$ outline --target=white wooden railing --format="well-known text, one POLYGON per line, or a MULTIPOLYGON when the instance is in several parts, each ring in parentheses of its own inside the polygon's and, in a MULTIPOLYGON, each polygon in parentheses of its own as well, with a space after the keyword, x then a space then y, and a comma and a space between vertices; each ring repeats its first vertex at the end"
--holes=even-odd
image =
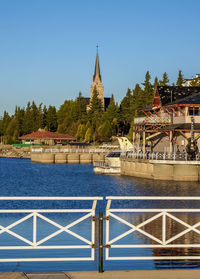
POLYGON ((171 118, 170 116, 166 116, 166 115, 162 117, 155 116, 149 117, 138 117, 134 119, 134 124, 149 124, 164 123, 171 123, 171 118))
POLYGON ((109 256, 110 249, 119 249, 126 248, 124 249, 142 248, 140 249, 149 248, 195 248, 200 248, 200 243, 194 243, 191 238, 189 243, 173 244, 173 241, 179 239, 186 234, 190 232, 194 232, 200 236, 200 208, 196 209, 196 208, 151 208, 111 208, 112 201, 123 201, 124 205, 126 204, 128 200, 136 201, 140 200, 143 201, 147 200, 152 201, 156 200, 159 201, 200 201, 200 197, 156 197, 152 196, 146 197, 129 197, 110 197, 106 197, 107 201, 106 214, 106 260, 154 260, 191 259, 200 259, 200 255, 196 256, 192 256, 188 255, 184 256, 141 256, 109 256), (136 232, 144 236, 150 240, 155 242, 155 244, 116 244, 119 240, 123 240, 127 236, 136 232), (132 214, 137 213, 144 213, 146 214, 153 213, 153 217, 146 217, 144 221, 136 225, 126 220, 118 215, 120 213, 128 213, 132 214), (161 227, 162 231, 162 235, 161 239, 160 239, 154 235, 147 232, 143 229, 144 226, 160 218, 162 218, 162 223, 161 227), (185 228, 184 230, 172 236, 167 239, 167 228, 166 217, 184 226, 185 228), (120 223, 124 224, 128 227, 127 231, 113 238, 110 238, 111 228, 110 226, 111 218, 120 223), (193 213, 198 214, 198 222, 192 225, 182 220, 173 214, 178 213, 186 213, 184 214, 193 213))
MULTIPOLYGON (((174 153, 164 152, 144 152, 146 153, 140 152, 134 152, 128 151, 130 152, 125 152, 121 154, 121 157, 124 158, 141 159, 158 160, 165 160, 182 161, 188 161, 189 159, 188 154, 185 152, 179 152, 174 153)), ((195 158, 196 161, 199 161, 199 154, 197 154, 195 158)))
POLYGON ((110 167, 110 163, 101 161, 94 161, 93 164, 94 167, 110 168, 108 167, 110 167))
MULTIPOLYGON (((193 256, 188 253, 184 255, 152 256, 119 256, 117 249, 142 249, 146 248, 155 249, 192 248, 196 249, 200 247, 200 206, 194 207, 194 201, 200 201, 200 197, 186 197, 182 196, 176 197, 147 196, 143 197, 137 196, 126 196, 122 197, 108 196, 106 198, 107 202, 105 218, 106 225, 105 234, 105 245, 101 246, 101 249, 105 248, 105 260, 170 260, 174 259, 191 260, 200 260, 200 255, 193 256), (173 201, 192 201, 192 207, 184 208, 183 206, 174 208, 146 207, 124 207, 129 201, 173 201), (144 236, 149 240, 148 243, 140 244, 135 243, 121 244, 119 242, 131 234, 137 233, 144 236), (158 230, 161 230, 161 237, 156 236, 153 232, 157 232, 157 228, 150 233, 144 230, 144 226, 150 224, 161 217, 161 225, 158 230), (111 237, 112 233, 111 220, 127 226, 127 231, 120 233, 115 237, 111 237), (182 225, 185 229, 174 234, 172 234, 167 225, 167 218, 172 221, 182 225), (172 242, 179 240, 189 232, 195 232, 198 237, 194 242, 192 238, 187 238, 186 242, 175 244, 172 242), (188 222, 177 216, 179 213, 187 215, 193 213, 195 216, 194 223, 188 222), (139 217, 135 219, 134 214, 140 214, 147 215, 142 221, 139 217), (134 215, 127 220, 121 213, 134 215), (113 201, 122 203, 121 207, 113 206, 113 201), (115 255, 110 256, 110 249, 115 249, 115 255), (152 214, 150 218, 148 214, 152 214)), ((9 262, 62 261, 91 261, 95 260, 95 249, 98 247, 95 242, 96 238, 95 231, 95 213, 97 202, 104 199, 101 197, 0 197, 0 202, 9 201, 9 204, 16 201, 39 201, 78 201, 87 202, 91 201, 92 206, 88 208, 75 208, 45 209, 38 208, 36 209, 14 209, 0 208, 0 214, 6 214, 17 215, 18 219, 8 225, 2 224, 5 219, 5 215, 0 220, 0 236, 6 233, 16 239, 21 241, 25 245, 14 245, 7 243, 1 243, 0 250, 47 250, 66 249, 70 250, 75 249, 90 249, 90 257, 80 257, 79 255, 71 257, 22 257, 6 258, 3 253, 0 258, 0 262, 9 262), (81 245, 44 245, 48 241, 59 235, 63 232, 84 243, 81 245), (56 220, 48 216, 56 213, 81 213, 84 215, 76 219, 66 225, 62 225, 56 220), (38 240, 39 228, 38 223, 39 219, 55 227, 56 231, 38 240), (30 219, 32 217, 32 224, 30 228, 32 232, 31 240, 23 235, 23 231, 19 233, 14 230, 16 226, 30 219), (90 218, 88 230, 90 233, 88 238, 81 235, 81 229, 79 233, 75 233, 71 228, 90 218), (18 218, 21 212, 26 216, 18 218)), ((116 228, 114 228, 116 234, 116 228)))
MULTIPOLYGON (((108 153, 109 151, 109 149, 103 148, 87 148, 83 149, 75 148, 41 148, 37 148, 33 147, 35 148, 31 148, 31 152, 34 153, 108 153)), ((115 150, 115 148, 111 149, 114 150, 115 150)))
MULTIPOLYGON (((51 257, 46 258, 42 257, 32 258, 0 258, 0 262, 7 262, 48 261, 87 261, 94 260, 95 253, 94 249, 95 237, 95 211, 98 200, 102 200, 102 197, 0 197, 0 201, 10 201, 8 202, 17 201, 51 201, 92 201, 92 208, 75 208, 53 209, 0 209, 0 214, 7 214, 13 216, 13 214, 17 214, 21 213, 25 214, 25 216, 16 220, 7 226, 1 223, 0 224, 0 237, 4 232, 12 236, 16 239, 21 241, 25 245, 17 245, 13 246, 8 243, 0 246, 0 250, 31 250, 64 249, 91 249, 91 257, 55 257, 51 258, 51 257), (68 234, 83 242, 83 245, 44 245, 46 242, 59 235, 64 232, 68 234), (84 215, 72 222, 67 225, 61 226, 58 222, 44 215, 48 213, 48 214, 63 213, 83 213, 84 215), (30 219, 32 217, 32 240, 27 239, 23 234, 23 231, 19 233, 14 232, 13 229, 18 225, 30 219), (91 233, 90 235, 90 239, 81 236, 81 231, 79 235, 71 230, 74 226, 89 218, 90 218, 91 222, 88 229, 91 233), (39 240, 37 238, 39 228, 38 227, 38 221, 39 219, 44 221, 48 224, 50 224, 56 228, 56 231, 39 240)), ((5 221, 3 217, 0 222, 5 221)))

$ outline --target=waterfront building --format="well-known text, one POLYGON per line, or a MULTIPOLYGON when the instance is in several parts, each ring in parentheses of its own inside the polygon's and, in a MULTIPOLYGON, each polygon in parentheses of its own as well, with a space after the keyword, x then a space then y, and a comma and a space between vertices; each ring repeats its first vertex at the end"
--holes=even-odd
POLYGON ((19 138, 23 143, 28 144, 39 144, 52 145, 65 143, 72 142, 76 140, 76 138, 70 135, 66 134, 57 133, 46 131, 39 129, 38 131, 28 134, 24 135, 19 138))
POLYGON ((110 98, 108 97, 104 97, 104 87, 102 82, 102 78, 100 70, 99 56, 98 51, 98 45, 97 47, 97 51, 96 56, 95 67, 93 77, 93 81, 90 90, 90 98, 86 98, 88 103, 87 110, 91 109, 90 108, 91 101, 93 97, 94 90, 96 89, 97 93, 98 93, 98 97, 101 101, 102 105, 102 110, 106 110, 110 102, 110 98))
POLYGON ((145 116, 146 117, 135 118, 135 121, 133 137, 134 149, 138 151, 168 152, 172 153, 178 151, 182 152, 186 151, 186 147, 192 136, 191 131, 193 129, 193 135, 199 149, 200 149, 200 87, 190 87, 168 86, 159 86, 155 88, 153 104, 151 106, 141 109, 145 116), (140 139, 143 138, 143 147, 140 146, 140 139))
POLYGON ((197 80, 195 79, 199 79, 200 78, 200 74, 196 74, 196 76, 191 78, 192 79, 184 79, 182 83, 182 86, 187 86, 185 87, 191 86, 191 82, 197 80))

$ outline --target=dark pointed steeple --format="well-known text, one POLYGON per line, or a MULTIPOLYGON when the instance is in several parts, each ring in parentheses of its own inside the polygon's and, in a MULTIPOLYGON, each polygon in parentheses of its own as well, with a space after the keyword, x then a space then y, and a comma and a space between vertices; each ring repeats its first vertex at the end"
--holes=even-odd
POLYGON ((98 78, 100 81, 101 83, 102 79, 101 81, 100 67, 99 63, 98 48, 98 44, 97 46, 97 51, 96 58, 95 69, 93 77, 93 81, 94 81, 98 78))

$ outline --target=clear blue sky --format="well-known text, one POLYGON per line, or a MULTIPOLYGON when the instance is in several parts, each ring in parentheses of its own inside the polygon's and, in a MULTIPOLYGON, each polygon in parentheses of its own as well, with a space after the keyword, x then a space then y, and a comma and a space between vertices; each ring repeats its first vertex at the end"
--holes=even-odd
POLYGON ((143 82, 146 71, 149 70, 153 81, 155 76, 162 77, 163 72, 167 72, 171 82, 176 81, 179 68, 183 71, 185 78, 189 78, 200 72, 200 57, 199 53, 200 41, 199 31, 200 27, 200 18, 199 14, 200 0, 139 0, 29 0, 0 0, 0 116, 5 109, 10 113, 14 113, 15 105, 23 107, 30 101, 34 100, 38 104, 54 105, 58 108, 67 99, 75 99, 80 90, 84 96, 89 96, 94 68, 97 42, 99 47, 100 64, 105 93, 107 97, 114 93, 115 99, 119 102, 125 95, 128 87, 132 89, 136 83, 143 82))

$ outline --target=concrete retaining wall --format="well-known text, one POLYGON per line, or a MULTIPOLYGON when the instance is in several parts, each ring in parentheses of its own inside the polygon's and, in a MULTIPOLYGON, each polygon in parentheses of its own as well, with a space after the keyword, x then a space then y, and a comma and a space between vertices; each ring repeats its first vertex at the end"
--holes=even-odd
POLYGON ((95 161, 100 161, 105 162, 105 157, 109 152, 106 154, 98 153, 94 153, 92 154, 93 158, 92 156, 93 163, 95 161))
POLYGON ((59 154, 55 154, 55 163, 59 164, 63 164, 67 163, 67 155, 64 153, 57 153, 59 154))
POLYGON ((164 180, 185 181, 200 181, 200 162, 190 161, 156 161, 150 160, 134 159, 125 159, 121 159, 121 174, 126 175, 144 178, 148 178, 160 180, 164 180))
POLYGON ((31 157, 31 161, 36 162, 51 164, 51 163, 55 163, 55 154, 49 153, 33 154, 32 152, 31 157))
POLYGON ((78 163, 83 164, 91 164, 93 162, 93 158, 92 154, 86 153, 82 154, 80 154, 80 162, 78 163))
POLYGON ((80 154, 76 153, 70 153, 72 154, 67 154, 67 162, 71 164, 79 164, 80 162, 80 154))
POLYGON ((105 156, 108 154, 88 153, 54 153, 31 153, 31 160, 32 162, 45 163, 54 163, 63 164, 67 163, 72 164, 90 164, 94 162, 92 161, 100 161, 105 162, 105 156))

